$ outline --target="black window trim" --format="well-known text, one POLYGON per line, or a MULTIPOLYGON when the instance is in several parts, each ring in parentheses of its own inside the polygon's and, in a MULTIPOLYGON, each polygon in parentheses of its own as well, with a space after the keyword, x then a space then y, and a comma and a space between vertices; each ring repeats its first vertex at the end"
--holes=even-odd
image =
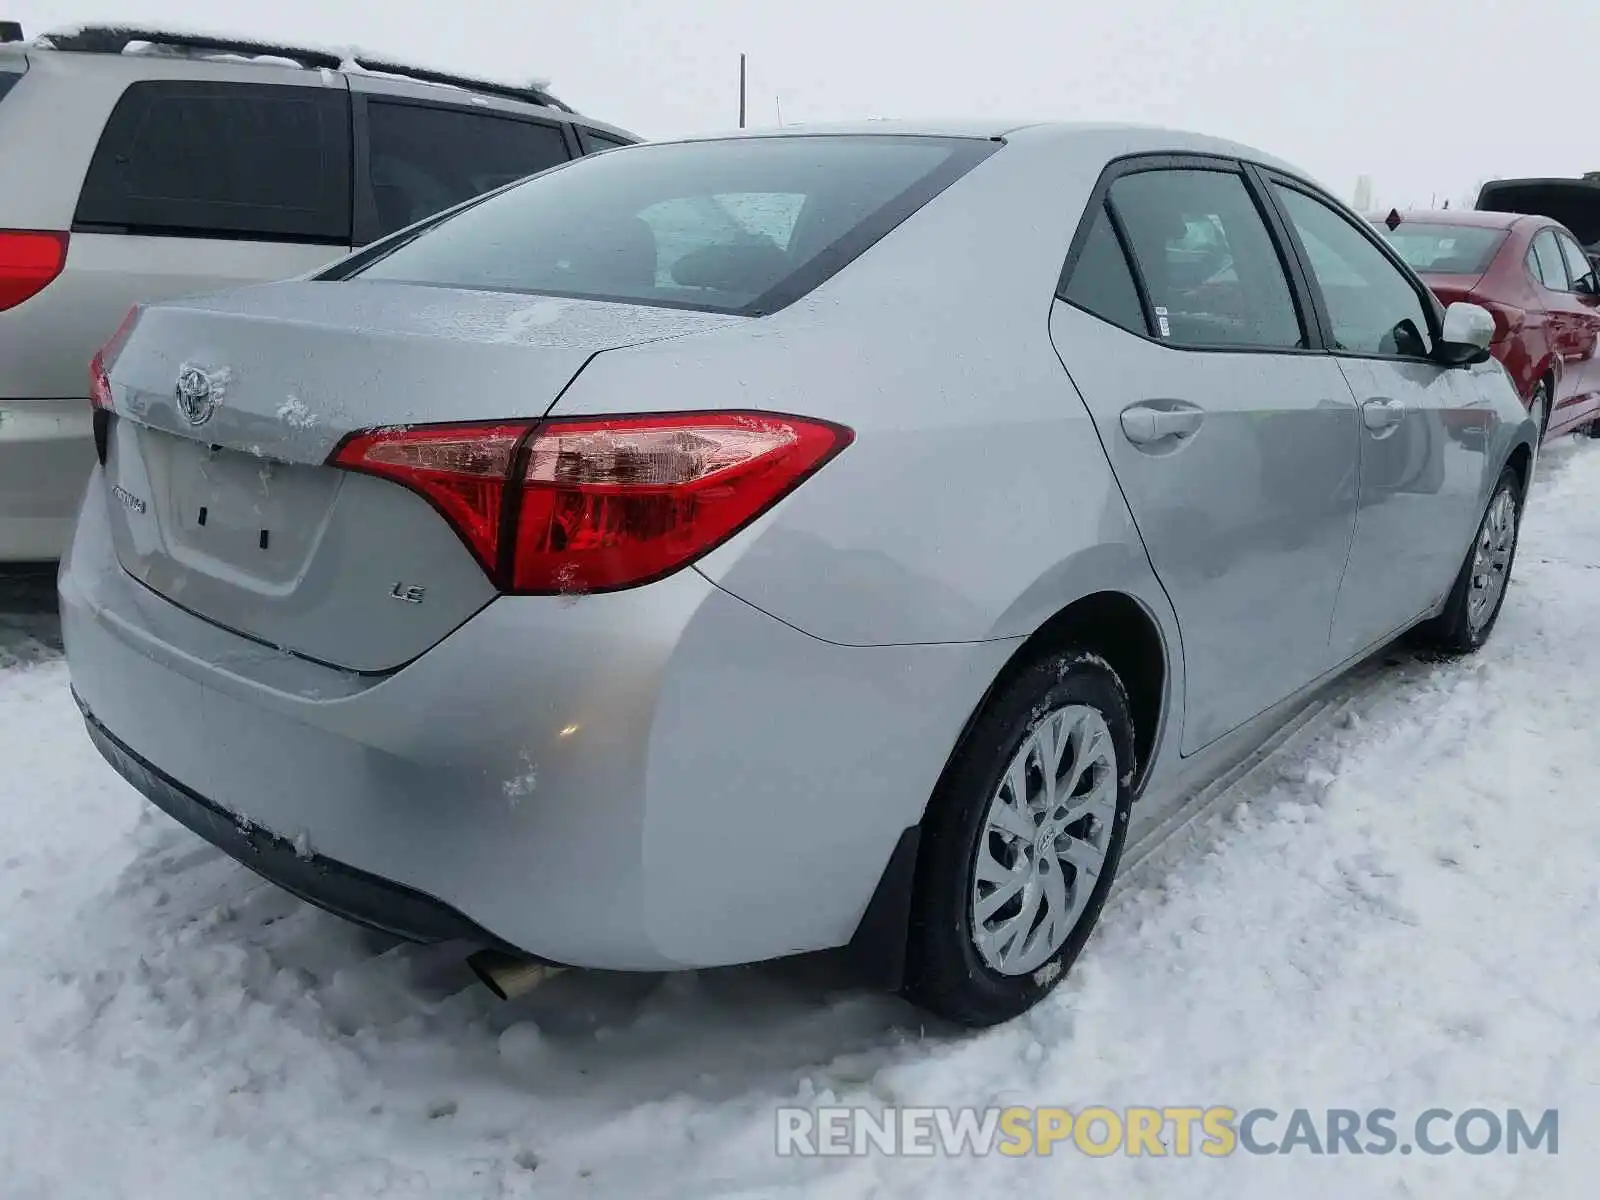
POLYGON ((1312 320, 1311 292, 1300 261, 1287 242, 1281 216, 1246 160, 1197 152, 1139 152, 1112 158, 1100 173, 1074 234, 1057 282, 1055 299, 1147 342, 1176 353, 1216 353, 1301 355, 1326 354, 1330 343, 1320 321, 1312 320), (1110 187, 1123 176, 1156 171, 1193 171, 1199 170, 1239 176, 1261 219, 1285 277, 1304 344, 1296 347, 1178 344, 1158 337, 1151 296, 1124 226, 1109 198, 1110 187), (1113 323, 1068 299, 1064 293, 1099 210, 1108 214, 1144 309, 1146 328, 1143 333, 1113 323))
MULTIPOLYGON (((1264 183, 1281 186, 1324 204, 1379 252, 1400 274, 1420 303, 1429 326, 1427 332, 1431 343, 1437 343, 1442 331, 1444 309, 1437 298, 1393 246, 1383 238, 1364 220, 1322 189, 1305 180, 1269 166, 1250 164, 1250 170, 1258 175, 1264 183)), ((1311 270, 1309 256, 1295 227, 1270 187, 1265 187, 1267 195, 1278 215, 1284 234, 1297 258, 1316 314, 1326 352, 1341 358, 1420 363, 1439 367, 1438 361, 1429 356, 1366 353, 1340 348, 1334 337, 1330 315, 1320 288, 1311 270)))
POLYGON ((270 82, 213 79, 196 81, 161 77, 133 79, 118 94, 100 131, 84 181, 79 187, 69 231, 89 235, 129 236, 286 245, 309 245, 351 248, 354 225, 354 148, 356 144, 355 114, 349 89, 310 83, 270 82), (88 173, 99 153, 113 114, 133 88, 143 85, 200 82, 223 88, 291 90, 340 96, 345 102, 345 157, 352 191, 341 214, 346 221, 343 235, 243 232, 165 223, 88 221, 79 218, 88 173))
MULTIPOLYGON (((375 104, 432 109, 481 117, 489 117, 553 128, 560 133, 568 159, 547 169, 563 166, 584 154, 573 124, 549 116, 432 97, 420 97, 379 92, 361 92, 352 94, 353 105, 352 122, 355 156, 352 178, 353 246, 364 249, 386 240, 399 231, 381 234, 371 179, 371 129, 369 106, 375 104)), ((470 204, 525 181, 517 180, 462 203, 470 204)), ((425 227, 432 225, 440 214, 424 219, 425 227)), ((455 212, 461 205, 443 211, 455 212)))

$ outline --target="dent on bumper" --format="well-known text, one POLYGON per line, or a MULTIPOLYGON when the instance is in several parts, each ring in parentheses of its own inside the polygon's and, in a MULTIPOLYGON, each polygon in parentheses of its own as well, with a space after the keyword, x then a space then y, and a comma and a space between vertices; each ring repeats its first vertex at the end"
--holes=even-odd
POLYGON ((860 649, 824 644, 762 614, 688 570, 642 590, 576 599, 502 598, 403 671, 353 690, 326 669, 266 651, 177 610, 126 577, 111 556, 102 507, 91 498, 61 576, 61 618, 75 690, 109 735, 191 796, 203 797, 228 823, 266 830, 283 843, 430 899, 501 942, 553 961, 584 967, 646 970, 717 966, 845 945, 850 941, 905 830, 916 824, 964 720, 1013 646, 1009 642, 860 649))

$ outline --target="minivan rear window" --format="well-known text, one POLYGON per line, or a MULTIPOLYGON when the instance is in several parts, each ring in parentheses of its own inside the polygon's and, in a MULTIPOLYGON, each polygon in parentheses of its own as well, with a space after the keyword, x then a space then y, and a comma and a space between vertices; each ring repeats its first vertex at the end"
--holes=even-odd
POLYGON ((999 143, 973 139, 871 135, 813 135, 770 138, 740 138, 635 146, 626 153, 586 157, 513 186, 400 240, 395 248, 353 271, 355 278, 605 300, 753 315, 775 311, 817 287, 995 149, 999 143))
POLYGON ((1410 267, 1419 272, 1442 274, 1482 275, 1507 236, 1507 230, 1447 224, 1421 224, 1407 222, 1392 230, 1383 227, 1380 231, 1410 267))
POLYGON ((350 245, 351 237, 351 128, 348 92, 341 87, 188 80, 150 80, 131 83, 110 115, 85 178, 73 226, 85 231, 350 245))

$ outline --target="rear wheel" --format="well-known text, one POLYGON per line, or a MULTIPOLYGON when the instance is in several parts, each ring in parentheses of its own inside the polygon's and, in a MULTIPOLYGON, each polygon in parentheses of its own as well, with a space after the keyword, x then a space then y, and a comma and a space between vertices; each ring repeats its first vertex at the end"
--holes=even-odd
POLYGON ((1119 677, 1101 661, 1084 654, 1053 655, 1028 667, 989 703, 942 781, 925 822, 913 904, 905 995, 923 1008, 967 1026, 988 1026, 1021 1014, 1049 993, 1081 951, 1100 914, 1120 860, 1130 814, 1134 737, 1128 701, 1119 677))
POLYGON ((1501 475, 1442 614, 1419 629, 1425 639, 1444 652, 1454 654, 1472 653, 1487 641, 1502 608, 1513 567, 1522 507, 1522 492, 1516 472, 1508 467, 1501 475))

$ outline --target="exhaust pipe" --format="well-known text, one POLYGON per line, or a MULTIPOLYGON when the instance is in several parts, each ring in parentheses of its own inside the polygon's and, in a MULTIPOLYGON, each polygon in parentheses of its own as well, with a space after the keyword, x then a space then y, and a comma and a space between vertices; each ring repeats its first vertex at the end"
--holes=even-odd
POLYGON ((468 966, 482 983, 501 1000, 515 999, 569 968, 527 957, 518 956, 487 948, 475 953, 466 960, 468 966))

